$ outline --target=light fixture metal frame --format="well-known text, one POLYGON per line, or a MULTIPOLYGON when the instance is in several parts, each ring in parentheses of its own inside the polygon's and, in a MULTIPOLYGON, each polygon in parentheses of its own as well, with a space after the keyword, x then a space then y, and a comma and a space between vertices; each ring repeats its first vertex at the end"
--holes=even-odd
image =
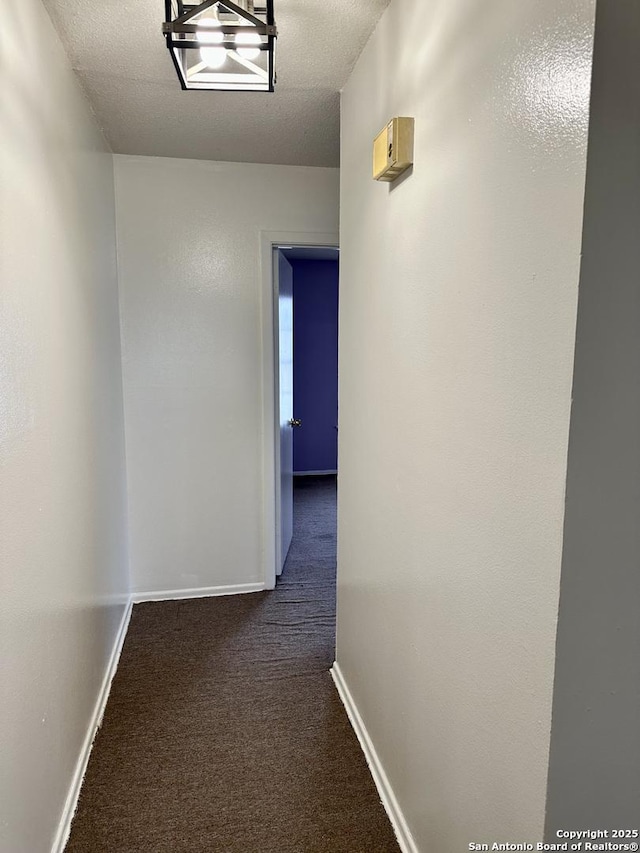
MULTIPOLYGON (((264 0, 266 5, 254 9, 255 14, 246 11, 231 0, 206 0, 199 4, 184 3, 180 0, 165 0, 165 19, 162 29, 182 90, 190 91, 274 92, 276 82, 275 59, 275 51, 277 32, 274 15, 274 0, 264 0), (218 5, 249 22, 253 32, 267 38, 258 45, 250 45, 253 48, 268 52, 266 86, 252 88, 247 85, 235 86, 232 82, 223 85, 209 84, 191 85, 187 75, 186 51, 200 50, 204 44, 195 37, 201 30, 193 21, 199 14, 210 8, 218 5), (174 5, 179 13, 174 18, 174 5), (257 15, 263 15, 265 20, 261 20, 257 15), (184 38, 192 34, 194 38, 184 38)), ((247 33, 247 25, 222 24, 215 30, 224 36, 225 40, 220 46, 232 51, 235 43, 234 36, 247 33)), ((244 65, 248 64, 240 59, 239 62, 244 65)), ((218 75, 224 77, 224 71, 218 75)))

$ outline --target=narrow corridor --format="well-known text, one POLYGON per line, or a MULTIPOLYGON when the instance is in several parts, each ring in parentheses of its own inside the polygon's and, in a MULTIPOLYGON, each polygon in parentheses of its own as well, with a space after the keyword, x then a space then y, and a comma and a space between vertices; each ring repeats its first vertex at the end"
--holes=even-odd
POLYGON ((334 659, 336 480, 301 478, 295 488, 294 540, 276 591, 227 597, 136 604, 102 727, 95 743, 67 849, 68 853, 247 853, 385 853, 399 849, 363 757, 328 671, 334 659))

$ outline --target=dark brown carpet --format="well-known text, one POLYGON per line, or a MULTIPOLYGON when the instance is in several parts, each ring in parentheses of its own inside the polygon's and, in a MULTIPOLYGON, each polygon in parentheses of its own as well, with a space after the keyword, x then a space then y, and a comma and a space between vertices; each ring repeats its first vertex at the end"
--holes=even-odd
POLYGON ((95 742, 66 853, 281 853, 398 853, 398 847, 361 752, 328 672, 334 656, 335 590, 335 482, 306 480, 295 488, 295 537, 282 578, 274 592, 136 605, 102 725, 95 742))

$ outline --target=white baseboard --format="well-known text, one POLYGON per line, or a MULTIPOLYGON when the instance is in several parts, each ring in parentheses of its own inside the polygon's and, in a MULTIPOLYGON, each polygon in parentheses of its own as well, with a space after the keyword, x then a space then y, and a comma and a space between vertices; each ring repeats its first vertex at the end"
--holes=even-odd
POLYGON ((110 691, 112 681, 116 671, 131 616, 132 602, 130 597, 124 610, 101 686, 81 749, 55 837, 51 849, 51 853, 62 853, 69 838, 71 823, 74 816, 81 788, 95 737, 102 720, 110 691))
POLYGON ((51 849, 51 853, 62 853, 67 843, 80 792, 96 734, 101 724, 109 695, 112 681, 116 671, 131 617, 133 603, 227 595, 264 591, 265 587, 263 583, 252 583, 202 588, 133 593, 129 598, 124 610, 101 686, 74 771, 69 790, 51 849))
POLYGON ((419 853, 419 852, 380 760, 344 678, 338 663, 336 661, 330 671, 335 684, 352 726, 359 741, 383 805, 389 818, 397 838, 402 853, 419 853))
POLYGON ((133 603, 138 603, 155 601, 174 600, 232 595, 257 592, 266 590, 263 582, 182 589, 135 592, 131 595, 133 603))

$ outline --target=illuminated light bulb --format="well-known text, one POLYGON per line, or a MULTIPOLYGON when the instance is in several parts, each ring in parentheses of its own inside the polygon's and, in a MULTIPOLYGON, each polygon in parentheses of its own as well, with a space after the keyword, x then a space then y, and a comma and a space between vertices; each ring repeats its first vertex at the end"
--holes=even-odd
POLYGON ((200 55, 203 62, 211 69, 217 69, 223 66, 226 60, 227 52, 223 47, 204 47, 200 49, 200 55))
POLYGON ((215 29, 221 26, 217 20, 207 18, 199 22, 198 25, 201 29, 196 32, 196 39, 205 46, 200 48, 200 53, 201 59, 209 68, 216 69, 222 67, 226 60, 227 51, 224 47, 212 46, 210 45, 221 45, 224 40, 223 34, 215 29))
MULTIPOLYGON (((254 32, 248 32, 246 33, 237 33, 235 39, 236 45, 261 45, 261 38, 259 34, 254 32)), ((237 52, 244 59, 252 61, 258 58, 260 54, 260 49, 253 47, 238 47, 237 52)))

